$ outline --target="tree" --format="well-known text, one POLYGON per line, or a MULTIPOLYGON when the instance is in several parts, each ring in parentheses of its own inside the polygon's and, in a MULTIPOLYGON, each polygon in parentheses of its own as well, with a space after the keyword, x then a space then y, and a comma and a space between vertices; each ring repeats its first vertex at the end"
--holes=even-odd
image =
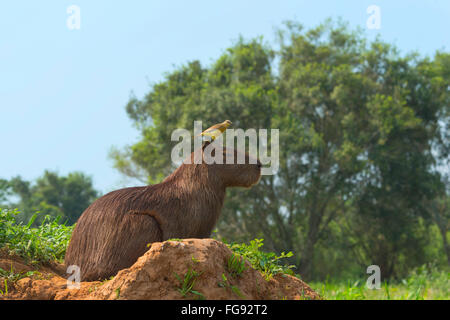
POLYGON ((10 195, 14 195, 19 198, 19 202, 10 204, 7 206, 20 208, 21 212, 20 220, 27 221, 38 210, 40 213, 35 223, 41 222, 44 215, 61 216, 61 221, 69 224, 73 224, 87 207, 98 197, 98 193, 93 187, 91 178, 80 172, 76 172, 70 173, 66 176, 59 176, 56 172, 45 171, 42 177, 39 177, 34 184, 28 181, 23 180, 20 176, 13 178, 8 182, 11 191, 10 195))
POLYGON ((441 236, 443 249, 445 253, 446 257, 447 265, 450 266, 450 245, 448 242, 447 235, 450 228, 450 196, 443 194, 441 196, 429 202, 428 209, 429 214, 431 218, 438 228, 441 236))
POLYGON ((159 182, 174 169, 170 161, 170 153, 175 142, 170 142, 171 132, 177 128, 192 128, 195 119, 210 125, 230 118, 236 128, 280 128, 280 169, 276 175, 263 177, 258 185, 249 190, 229 190, 222 217, 219 223, 219 234, 231 240, 247 240, 252 237, 264 237, 268 249, 278 251, 294 251, 302 276, 309 279, 314 276, 315 251, 320 240, 328 237, 332 231, 331 226, 338 221, 349 227, 339 232, 351 232, 347 240, 349 260, 360 255, 362 264, 380 264, 388 277, 395 274, 396 265, 385 260, 402 255, 413 265, 422 262, 406 252, 405 243, 422 244, 423 233, 418 226, 426 213, 424 203, 442 191, 441 175, 434 167, 433 146, 445 150, 438 118, 448 106, 448 77, 443 77, 443 68, 437 65, 445 58, 431 60, 412 54, 401 57, 395 48, 378 40, 369 45, 359 32, 350 32, 344 23, 328 22, 306 32, 296 23, 288 23, 286 29, 280 31, 280 48, 276 51, 259 38, 248 41, 241 39, 209 67, 204 67, 197 61, 191 62, 168 74, 163 82, 154 85, 143 101, 132 97, 125 110, 141 133, 141 140, 123 151, 113 149, 111 155, 117 168, 126 175, 138 177, 150 183, 159 182), (274 60, 280 63, 274 72, 274 60))
POLYGON ((8 181, 4 179, 0 179, 0 203, 2 203, 6 201, 11 194, 10 186, 8 181))

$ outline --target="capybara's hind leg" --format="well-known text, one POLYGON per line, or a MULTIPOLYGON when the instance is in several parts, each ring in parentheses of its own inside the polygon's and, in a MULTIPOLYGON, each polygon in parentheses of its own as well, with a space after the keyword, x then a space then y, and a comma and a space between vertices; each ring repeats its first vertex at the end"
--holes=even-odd
POLYGON ((100 259, 101 263, 85 277, 96 279, 105 279, 115 275, 121 270, 129 267, 135 263, 139 257, 143 255, 150 248, 149 243, 162 241, 162 233, 159 225, 153 217, 143 214, 127 214, 117 226, 106 242, 107 245, 102 252, 104 256, 100 259))

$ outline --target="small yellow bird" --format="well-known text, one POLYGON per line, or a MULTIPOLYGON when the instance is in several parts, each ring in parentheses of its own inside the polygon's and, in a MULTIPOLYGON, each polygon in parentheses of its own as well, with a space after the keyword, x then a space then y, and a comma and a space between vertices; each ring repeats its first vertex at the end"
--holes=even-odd
POLYGON ((222 123, 218 124, 212 126, 204 131, 199 135, 203 136, 207 136, 211 137, 212 141, 213 141, 225 131, 232 123, 230 120, 226 120, 222 123))

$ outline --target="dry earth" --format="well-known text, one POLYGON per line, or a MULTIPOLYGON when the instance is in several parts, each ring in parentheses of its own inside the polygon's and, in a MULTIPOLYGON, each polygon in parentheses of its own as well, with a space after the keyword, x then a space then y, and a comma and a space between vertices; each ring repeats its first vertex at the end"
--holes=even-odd
MULTIPOLYGON (((239 275, 231 274, 226 264, 233 252, 224 244, 212 239, 186 239, 184 240, 153 243, 147 252, 131 267, 120 271, 114 278, 101 282, 82 282, 79 289, 68 289, 63 266, 54 263, 39 267, 38 272, 31 276, 15 281, 8 281, 8 294, 1 295, 0 299, 37 299, 44 300, 87 299, 91 300, 122 299, 195 299, 204 298, 210 300, 233 299, 262 299, 266 300, 283 299, 320 299, 319 295, 315 292, 304 282, 293 276, 278 274, 266 281, 260 271, 253 269, 247 260, 245 270, 239 275), (180 279, 184 280, 186 275, 193 272, 197 274, 191 291, 184 295, 179 291, 182 286, 180 279)), ((0 268, 7 270, 13 269, 15 273, 31 271, 37 268, 28 265, 20 258, 1 253, 0 258, 0 268)), ((5 293, 5 278, 0 278, 0 290, 5 293)))

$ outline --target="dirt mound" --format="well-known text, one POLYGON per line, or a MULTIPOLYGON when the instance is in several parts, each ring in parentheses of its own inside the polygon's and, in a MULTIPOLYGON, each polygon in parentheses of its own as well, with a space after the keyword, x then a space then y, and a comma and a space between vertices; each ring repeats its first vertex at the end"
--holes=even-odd
MULTIPOLYGON (((211 239, 187 239, 180 241, 170 241, 153 243, 147 252, 131 267, 120 271, 113 279, 101 282, 82 282, 79 289, 68 289, 66 279, 61 276, 61 266, 53 266, 52 273, 48 267, 45 273, 23 278, 8 285, 8 294, 0 296, 0 299, 114 299, 269 299, 320 299, 319 295, 312 290, 307 284, 293 276, 277 274, 267 281, 258 270, 253 269, 248 261, 245 262, 245 268, 239 275, 228 267, 228 262, 232 254, 231 250, 221 242, 211 239)), ((19 261, 15 263, 24 271, 30 271, 28 266, 19 261)), ((0 290, 5 291, 4 278, 0 278, 0 290)))

